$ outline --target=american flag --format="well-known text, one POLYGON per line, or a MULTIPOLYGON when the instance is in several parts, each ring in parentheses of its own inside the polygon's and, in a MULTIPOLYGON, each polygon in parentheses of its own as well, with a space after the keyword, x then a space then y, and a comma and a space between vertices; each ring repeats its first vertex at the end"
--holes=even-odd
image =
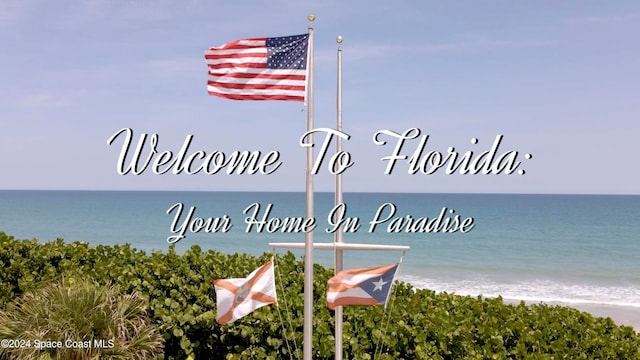
POLYGON ((237 100, 277 100, 304 101, 306 93, 307 65, 307 58, 309 34, 268 38, 252 38, 236 40, 218 47, 212 47, 205 52, 205 59, 207 63, 209 76, 207 89, 210 95, 237 100))

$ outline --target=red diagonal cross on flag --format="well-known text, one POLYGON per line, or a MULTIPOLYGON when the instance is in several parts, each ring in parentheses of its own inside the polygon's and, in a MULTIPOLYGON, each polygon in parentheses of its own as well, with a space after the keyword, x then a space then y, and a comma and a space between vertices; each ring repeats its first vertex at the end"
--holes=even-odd
POLYGON ((276 303, 276 295, 273 262, 270 262, 255 270, 246 278, 218 279, 213 282, 215 288, 217 299, 217 323, 224 324, 232 322, 242 317, 263 306, 276 303))

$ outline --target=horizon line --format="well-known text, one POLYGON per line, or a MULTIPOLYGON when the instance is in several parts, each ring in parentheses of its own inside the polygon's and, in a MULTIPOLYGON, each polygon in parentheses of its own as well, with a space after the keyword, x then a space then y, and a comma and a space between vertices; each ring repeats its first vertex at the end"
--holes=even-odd
MULTIPOLYGON (((86 189, 69 189, 57 188, 45 189, 41 188, 37 189, 20 188, 6 189, 2 188, 0 191, 61 191, 96 192, 216 192, 239 193, 305 193, 305 191, 269 190, 210 190, 176 189, 86 189)), ((427 192, 405 191, 346 191, 343 193, 366 194, 439 194, 445 195, 447 194, 464 195, 582 195, 605 196, 640 196, 640 193, 573 193, 551 192, 427 192)), ((319 194, 334 193, 334 191, 315 191, 314 194, 319 194)))

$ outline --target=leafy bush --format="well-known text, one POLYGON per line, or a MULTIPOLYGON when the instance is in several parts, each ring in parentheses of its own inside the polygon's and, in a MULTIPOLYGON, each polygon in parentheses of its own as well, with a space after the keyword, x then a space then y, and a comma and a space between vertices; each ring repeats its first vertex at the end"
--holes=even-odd
POLYGON ((0 311, 0 338, 17 340, 17 344, 0 347, 0 357, 5 356, 12 359, 34 359, 39 358, 84 360, 107 356, 112 359, 149 359, 157 357, 162 351, 162 338, 151 325, 146 315, 146 302, 135 293, 129 294, 121 294, 116 286, 102 286, 87 280, 70 279, 62 282, 48 284, 41 288, 29 291, 7 305, 5 310, 0 311))
MULTIPOLYGON (((197 245, 179 256, 172 247, 166 252, 153 252, 149 255, 125 245, 91 247, 84 243, 77 242, 66 244, 61 240, 40 244, 35 240, 18 240, 0 232, 0 265, 4 270, 0 275, 0 307, 26 292, 43 286, 41 282, 81 275, 102 284, 114 283, 127 293, 139 292, 148 304, 148 313, 155 327, 164 337, 164 359, 243 359, 247 358, 270 359, 288 358, 295 351, 300 357, 303 328, 303 263, 290 253, 277 257, 276 280, 280 305, 264 307, 229 325, 219 326, 215 321, 215 294, 211 280, 219 278, 243 277, 272 257, 267 252, 260 258, 241 254, 227 255, 213 251, 203 252, 197 245)), ((609 318, 598 318, 571 308, 541 304, 528 306, 504 304, 501 298, 467 297, 412 288, 409 284, 398 282, 383 319, 384 307, 378 306, 344 308, 344 351, 348 359, 372 359, 377 350, 376 359, 550 359, 555 358, 578 359, 640 359, 640 336, 630 327, 618 326, 609 318)), ((314 359, 333 359, 333 333, 334 319, 325 302, 326 284, 333 271, 316 265, 314 269, 314 359)))

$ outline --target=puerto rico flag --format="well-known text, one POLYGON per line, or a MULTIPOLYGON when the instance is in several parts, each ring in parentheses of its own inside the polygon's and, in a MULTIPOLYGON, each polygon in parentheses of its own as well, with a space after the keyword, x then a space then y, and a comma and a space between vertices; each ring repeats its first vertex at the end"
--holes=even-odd
POLYGON ((327 304, 329 309, 334 310, 336 306, 353 305, 383 305, 387 302, 399 263, 395 263, 389 265, 371 268, 364 268, 341 271, 328 281, 327 304))
POLYGON ((213 282, 215 289, 217 300, 217 322, 220 324, 230 323, 246 315, 263 306, 276 303, 276 294, 273 261, 270 262, 255 270, 245 278, 219 279, 213 282))

